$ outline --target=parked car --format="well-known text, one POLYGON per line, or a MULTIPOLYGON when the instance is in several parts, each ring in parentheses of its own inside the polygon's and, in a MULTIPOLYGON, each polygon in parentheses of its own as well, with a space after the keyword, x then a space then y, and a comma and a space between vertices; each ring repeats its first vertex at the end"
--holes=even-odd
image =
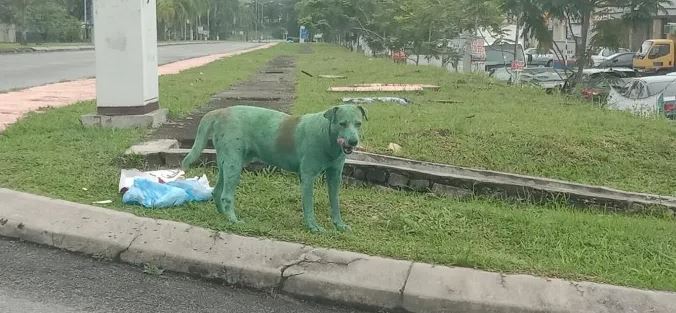
POLYGON ((601 48, 593 55, 592 56, 592 66, 596 67, 611 56, 617 53, 619 53, 632 52, 628 49, 623 48, 615 49, 605 48, 601 48))
POLYGON ((609 93, 608 104, 610 108, 632 112, 639 115, 658 114, 662 114, 671 119, 676 119, 676 75, 663 75, 659 76, 655 76, 635 78, 629 81, 623 90, 609 93))
POLYGON ((526 57, 529 65, 543 65, 547 67, 552 67, 554 60, 557 60, 556 54, 552 49, 544 53, 535 48, 530 48, 525 50, 526 57))
POLYGON ((485 70, 489 72, 497 68, 506 67, 510 67, 514 59, 515 60, 526 63, 524 51, 521 45, 517 43, 517 53, 515 57, 514 52, 514 42, 507 40, 498 40, 490 45, 485 46, 486 55, 485 66, 485 70))
MULTIPOLYGON (((555 90, 558 90, 562 88, 567 77, 565 71, 561 70, 557 70, 550 67, 531 67, 525 68, 520 72, 519 80, 521 84, 531 84, 542 88, 549 93, 555 90)), ((502 68, 497 68, 490 72, 489 76, 495 78, 496 80, 508 82, 510 84, 514 82, 516 78, 516 73, 509 68, 504 67, 502 68)))
MULTIPOLYGON (((582 73, 583 76, 579 85, 574 89, 584 98, 588 100, 597 99, 603 101, 608 97, 611 88, 622 90, 626 85, 629 80, 637 76, 637 72, 631 69, 625 68, 598 68, 596 69, 584 69, 582 73)), ((564 86, 564 90, 571 92, 571 88, 577 76, 577 72, 568 78, 564 86)))
POLYGON ((610 56, 606 59, 600 62, 596 67, 601 68, 607 68, 611 67, 615 68, 619 67, 628 68, 633 68, 633 59, 636 53, 632 52, 620 52, 622 53, 617 53, 610 56))

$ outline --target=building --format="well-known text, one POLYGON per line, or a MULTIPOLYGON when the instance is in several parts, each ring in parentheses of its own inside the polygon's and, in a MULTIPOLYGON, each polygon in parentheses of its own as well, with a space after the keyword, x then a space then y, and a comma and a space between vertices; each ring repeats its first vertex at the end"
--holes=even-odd
POLYGON ((671 0, 669 5, 665 5, 665 10, 660 10, 656 15, 653 20, 652 24, 650 28, 649 37, 652 38, 666 38, 665 26, 670 23, 676 23, 676 0, 671 0))
MULTIPOLYGON (((671 0, 669 4, 664 5, 664 10, 658 11, 651 22, 641 25, 636 25, 629 30, 626 35, 627 48, 635 51, 639 49, 643 41, 652 38, 666 38, 666 31, 665 26, 671 23, 676 23, 676 0, 671 0)), ((570 54, 574 55, 575 47, 575 42, 574 38, 581 36, 581 23, 573 21, 569 26, 565 21, 557 20, 550 20, 549 27, 554 41, 558 44, 560 49, 566 51, 565 54, 570 54)), ((608 8, 594 15, 590 31, 589 38, 593 36, 594 23, 600 21, 620 17, 625 9, 618 9, 608 8)), ((531 42, 530 46, 536 45, 536 42, 531 42)))

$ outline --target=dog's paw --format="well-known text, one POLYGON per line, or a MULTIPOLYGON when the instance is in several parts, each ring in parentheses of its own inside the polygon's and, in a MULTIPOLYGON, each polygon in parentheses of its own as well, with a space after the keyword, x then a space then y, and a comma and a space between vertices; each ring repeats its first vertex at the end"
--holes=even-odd
POLYGON ((334 224, 337 231, 342 232, 350 232, 352 231, 351 227, 347 224, 343 223, 336 223, 334 224))
POLYGON ((316 234, 322 234, 326 232, 326 230, 321 226, 317 224, 311 224, 307 226, 307 227, 310 232, 316 234))
POLYGON ((229 223, 232 224, 238 225, 246 223, 243 220, 235 217, 229 217, 228 220, 229 223))

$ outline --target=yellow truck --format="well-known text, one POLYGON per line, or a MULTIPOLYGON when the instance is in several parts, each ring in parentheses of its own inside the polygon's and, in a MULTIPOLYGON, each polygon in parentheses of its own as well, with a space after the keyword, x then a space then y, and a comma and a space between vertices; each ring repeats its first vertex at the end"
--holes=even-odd
POLYGON ((675 71, 676 67, 676 53, 675 49, 676 35, 676 24, 670 23, 665 26, 665 33, 667 33, 667 39, 650 39, 643 42, 641 48, 634 57, 633 62, 633 68, 643 74, 664 74, 675 71))

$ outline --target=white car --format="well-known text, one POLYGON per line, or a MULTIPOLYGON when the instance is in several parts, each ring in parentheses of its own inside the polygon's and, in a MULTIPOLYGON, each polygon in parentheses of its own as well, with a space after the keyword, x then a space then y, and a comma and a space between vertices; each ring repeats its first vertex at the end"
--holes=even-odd
POLYGON ((543 53, 539 52, 536 48, 530 48, 524 51, 527 57, 527 61, 529 65, 542 65, 548 67, 552 67, 553 63, 557 58, 555 53, 553 50, 549 50, 547 53, 543 53))
POLYGON ((619 53, 632 52, 628 49, 622 48, 617 49, 603 48, 596 53, 590 58, 592 58, 592 62, 594 67, 598 66, 602 63, 607 60, 612 56, 617 53, 619 53))
POLYGON ((660 76, 654 76, 637 78, 633 78, 624 89, 624 93, 619 93, 615 89, 611 89, 608 99, 608 107, 612 109, 628 111, 641 116, 646 116, 663 114, 669 118, 674 119, 676 115, 676 75, 664 75, 660 76))

